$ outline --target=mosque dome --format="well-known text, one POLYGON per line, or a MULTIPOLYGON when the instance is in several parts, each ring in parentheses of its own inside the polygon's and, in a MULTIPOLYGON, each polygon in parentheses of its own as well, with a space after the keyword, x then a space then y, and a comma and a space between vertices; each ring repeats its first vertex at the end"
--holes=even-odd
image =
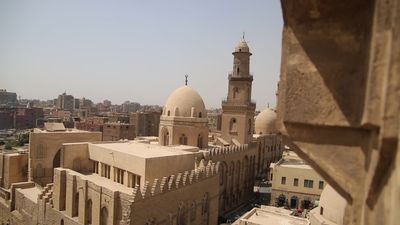
POLYGON ((250 52, 249 47, 247 44, 247 43, 243 38, 235 48, 235 52, 250 52))
POLYGON ((255 130, 256 134, 266 134, 275 133, 277 132, 276 125, 277 116, 275 112, 271 109, 269 107, 258 114, 255 120, 255 130))
POLYGON ((193 89, 188 86, 184 86, 177 89, 169 96, 165 105, 163 114, 167 116, 190 117, 207 118, 207 114, 203 100, 201 96, 193 89))

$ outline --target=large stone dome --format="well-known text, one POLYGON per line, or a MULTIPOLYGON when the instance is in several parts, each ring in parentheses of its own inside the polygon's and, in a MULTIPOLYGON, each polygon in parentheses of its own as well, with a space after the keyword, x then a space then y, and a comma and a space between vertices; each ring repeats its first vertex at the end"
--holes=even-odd
POLYGON ((258 114, 255 120, 255 130, 256 134, 266 134, 275 133, 277 132, 276 127, 276 122, 277 116, 275 112, 271 109, 269 107, 258 114))
POLYGON ((187 86, 184 86, 177 89, 169 96, 165 105, 163 114, 167 116, 188 117, 207 118, 207 114, 203 100, 199 94, 193 89, 187 86))
POLYGON ((245 40, 241 40, 237 46, 235 48, 235 52, 250 52, 249 47, 246 41, 245 40))

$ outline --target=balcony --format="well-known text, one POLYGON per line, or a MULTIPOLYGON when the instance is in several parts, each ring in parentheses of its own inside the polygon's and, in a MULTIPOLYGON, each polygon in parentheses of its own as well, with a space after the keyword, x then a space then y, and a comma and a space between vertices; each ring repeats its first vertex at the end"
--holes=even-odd
POLYGON ((231 73, 229 73, 228 78, 228 80, 238 80, 236 81, 243 80, 249 80, 253 81, 253 75, 251 74, 248 76, 237 76, 237 75, 235 76, 231 73))

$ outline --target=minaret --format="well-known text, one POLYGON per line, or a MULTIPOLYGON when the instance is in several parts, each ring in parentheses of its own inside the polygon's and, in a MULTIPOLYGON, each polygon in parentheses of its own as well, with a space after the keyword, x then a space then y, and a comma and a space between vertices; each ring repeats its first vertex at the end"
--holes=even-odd
POLYGON ((236 47, 233 53, 234 59, 232 72, 228 77, 229 82, 227 99, 222 102, 222 138, 231 144, 247 144, 252 140, 254 119, 256 104, 251 101, 251 96, 253 76, 250 73, 250 58, 251 54, 248 46, 243 36, 243 38, 236 47))

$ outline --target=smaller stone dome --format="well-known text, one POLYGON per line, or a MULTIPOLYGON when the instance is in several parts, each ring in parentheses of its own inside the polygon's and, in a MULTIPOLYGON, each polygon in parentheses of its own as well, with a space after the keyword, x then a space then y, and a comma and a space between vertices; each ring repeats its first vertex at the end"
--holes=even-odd
POLYGON ((184 86, 177 89, 169 96, 165 105, 163 114, 167 116, 188 117, 207 118, 207 112, 203 100, 199 94, 195 90, 188 86, 184 86))
POLYGON ((242 39, 239 43, 235 48, 235 52, 250 52, 249 47, 246 41, 242 39))
POLYGON ((277 117, 276 112, 269 108, 267 108, 258 114, 255 120, 255 130, 256 134, 265 134, 276 133, 277 131, 276 126, 275 122, 276 124, 277 117))

